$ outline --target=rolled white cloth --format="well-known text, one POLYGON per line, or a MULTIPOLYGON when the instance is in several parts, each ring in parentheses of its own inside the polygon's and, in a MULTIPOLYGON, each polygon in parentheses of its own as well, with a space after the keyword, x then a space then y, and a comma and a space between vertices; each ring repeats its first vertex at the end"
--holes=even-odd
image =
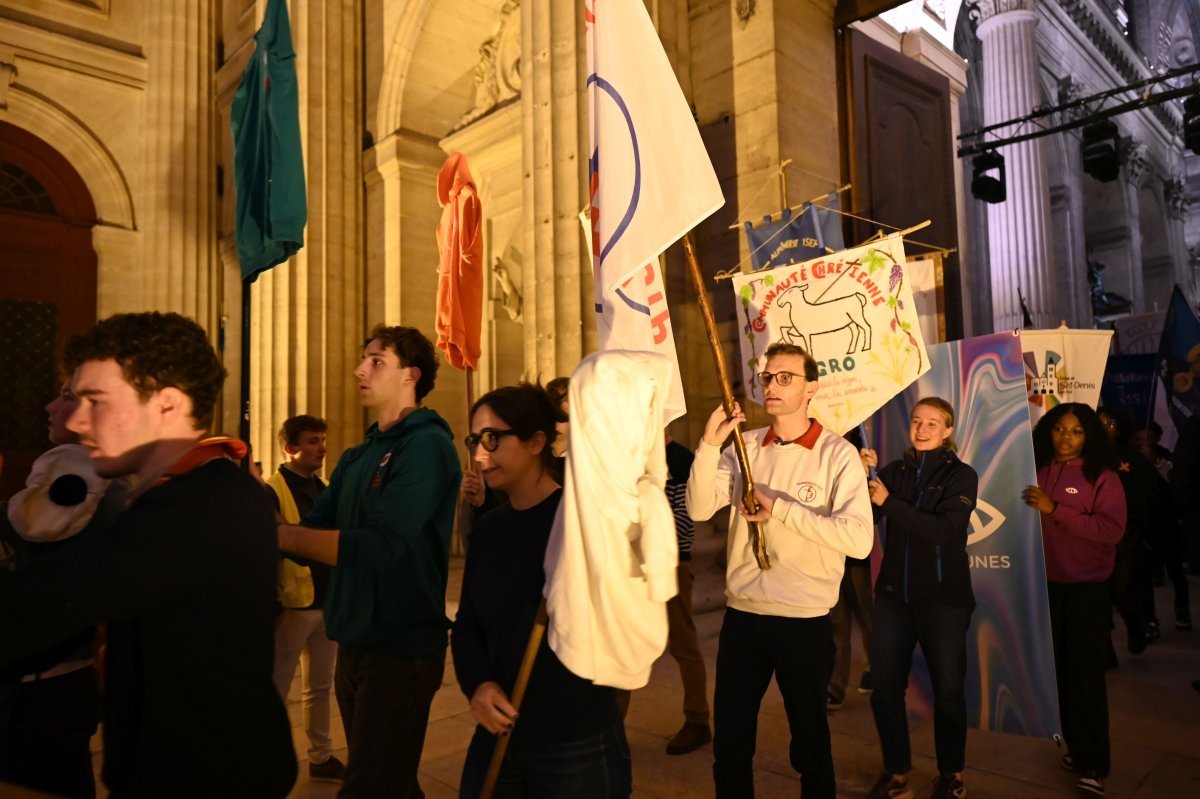
POLYGON ((666 602, 677 593, 676 572, 678 554, 673 515, 664 491, 667 472, 662 424, 664 403, 669 390, 673 367, 667 357, 651 352, 610 351, 591 354, 580 363, 570 380, 571 422, 563 493, 545 556, 548 643, 568 670, 597 684, 632 690, 647 684, 652 664, 666 647, 668 631, 666 602))

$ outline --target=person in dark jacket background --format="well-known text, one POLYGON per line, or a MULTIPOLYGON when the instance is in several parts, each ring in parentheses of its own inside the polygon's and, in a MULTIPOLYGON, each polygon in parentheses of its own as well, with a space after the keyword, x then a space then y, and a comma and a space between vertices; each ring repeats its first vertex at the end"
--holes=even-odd
POLYGON ((1033 430, 1034 453, 1038 471, 1038 485, 1026 487, 1021 498, 1042 514, 1042 533, 1062 729, 1069 753, 1061 759, 1063 767, 1078 774, 1077 789, 1095 795, 1104 795, 1103 781, 1111 766, 1106 682, 1111 618, 1108 582, 1115 564, 1117 545, 1123 536, 1127 514, 1124 492, 1116 471, 1119 465, 1099 417, 1087 404, 1063 403, 1047 413, 1033 430))
MULTIPOLYGON (((966 674, 966 636, 975 604, 966 549, 971 516, 976 504, 978 485, 977 472, 956 457, 953 437, 955 410, 941 397, 919 399, 910 416, 910 447, 903 458, 887 465, 868 483, 876 520, 886 519, 883 561, 875 589, 872 644, 870 656, 874 686, 871 703, 883 753, 884 773, 869 795, 873 799, 907 799, 915 795, 907 777, 912 767, 905 699, 914 648, 919 642, 928 664, 934 693, 934 733, 939 775, 934 784, 933 799, 966 797, 962 774, 965 764, 967 719, 964 686, 966 674)), ((876 452, 864 448, 861 458, 868 469, 879 465, 876 452)))

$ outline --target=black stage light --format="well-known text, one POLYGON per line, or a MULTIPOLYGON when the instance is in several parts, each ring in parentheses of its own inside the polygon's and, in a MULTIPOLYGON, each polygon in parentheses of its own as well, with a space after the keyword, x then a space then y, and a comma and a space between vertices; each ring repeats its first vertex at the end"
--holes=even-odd
POLYGON ((1120 135, 1116 124, 1107 118, 1090 124, 1082 129, 1082 159, 1084 172, 1101 182, 1111 182, 1119 176, 1121 163, 1120 135))
POLYGON ((971 183, 971 192, 974 197, 985 202, 996 204, 1004 202, 1006 198, 1005 165, 1003 156, 992 148, 973 158, 973 175, 971 183))
POLYGON ((1200 156, 1200 94, 1193 94, 1184 101, 1184 120, 1183 124, 1184 136, 1184 146, 1200 156))

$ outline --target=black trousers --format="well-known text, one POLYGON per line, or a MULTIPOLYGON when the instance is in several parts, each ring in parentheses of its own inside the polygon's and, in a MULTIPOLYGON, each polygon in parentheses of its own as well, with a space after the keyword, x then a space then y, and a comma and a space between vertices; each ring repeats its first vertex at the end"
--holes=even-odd
POLYGON ((964 688, 967 665, 966 638, 973 609, 972 605, 929 602, 903 603, 891 593, 881 592, 874 604, 874 634, 871 656, 874 691, 871 696, 871 704, 882 751, 885 772, 902 775, 912 769, 911 751, 905 698, 910 676, 914 649, 919 643, 927 663, 934 693, 934 735, 938 769, 941 774, 959 773, 964 769, 967 734, 967 713, 964 688))
POLYGON ((432 700, 442 681, 445 664, 445 653, 422 658, 401 658, 350 652, 340 647, 336 664, 335 691, 348 745, 347 775, 338 794, 339 799, 374 799, 379 796, 400 799, 421 799, 424 795, 418 783, 418 771, 432 700))
POLYGON ((1063 735, 1077 771, 1107 777, 1110 767, 1109 726, 1106 681, 1111 613, 1108 606, 1109 592, 1107 583, 1050 583, 1048 587, 1060 712, 1063 735))
POLYGON ((100 696, 95 668, 89 667, 45 680, 0 686, 0 781, 74 799, 91 799, 96 795, 90 741, 96 731, 100 718, 100 696))
POLYGON ((808 799, 835 799, 836 789, 830 735, 826 713, 826 689, 832 672, 835 652, 829 615, 816 618, 791 618, 752 614, 728 607, 720 634, 714 698, 714 777, 717 799, 750 799, 754 796, 753 767, 760 704, 773 675, 782 695, 791 733, 790 764, 801 776, 802 796, 808 799))

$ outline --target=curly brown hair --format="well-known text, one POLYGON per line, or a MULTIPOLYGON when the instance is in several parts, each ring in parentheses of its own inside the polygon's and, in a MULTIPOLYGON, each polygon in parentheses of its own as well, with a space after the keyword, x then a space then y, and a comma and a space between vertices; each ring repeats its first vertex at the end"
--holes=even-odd
POLYGON ((70 373, 87 361, 115 360, 121 367, 123 375, 144 403, 156 392, 168 387, 178 388, 192 400, 192 416, 198 430, 208 430, 212 428, 215 405, 227 374, 202 328, 194 321, 176 313, 145 312, 118 314, 101 321, 85 333, 74 336, 66 343, 64 365, 70 373))
POLYGON ((390 347, 397 356, 402 367, 408 368, 417 367, 420 371, 420 376, 415 387, 417 401, 421 400, 434 389, 439 363, 439 358, 432 342, 419 329, 402 326, 389 326, 379 323, 373 328, 363 343, 364 350, 376 338, 386 347, 390 347))

